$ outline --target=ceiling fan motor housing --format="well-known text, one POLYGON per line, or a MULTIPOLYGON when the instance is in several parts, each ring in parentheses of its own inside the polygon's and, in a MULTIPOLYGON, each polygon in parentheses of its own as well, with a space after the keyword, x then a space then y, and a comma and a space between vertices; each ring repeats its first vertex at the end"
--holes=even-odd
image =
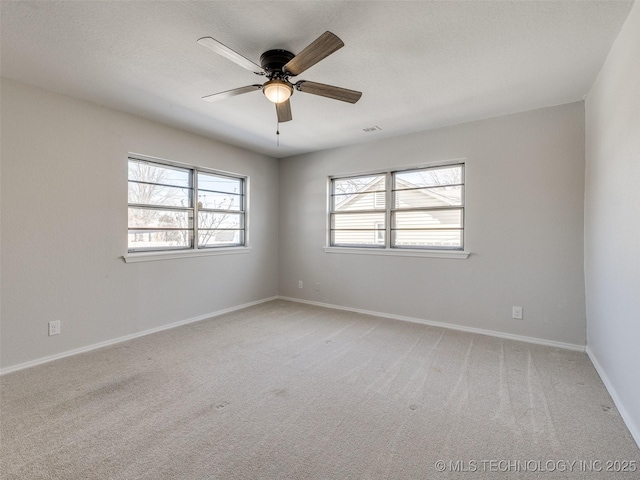
POLYGON ((260 57, 261 67, 266 71, 269 78, 277 78, 282 77, 284 73, 282 67, 295 57, 295 55, 287 50, 275 49, 264 52, 260 57))

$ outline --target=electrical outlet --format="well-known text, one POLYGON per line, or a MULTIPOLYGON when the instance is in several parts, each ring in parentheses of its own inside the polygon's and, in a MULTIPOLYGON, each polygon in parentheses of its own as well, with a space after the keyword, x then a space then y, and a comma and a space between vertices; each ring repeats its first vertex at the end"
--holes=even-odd
POLYGON ((61 324, 60 320, 55 320, 57 321, 52 321, 48 322, 48 335, 51 336, 57 335, 61 333, 61 324))
POLYGON ((304 281, 300 280, 298 282, 298 287, 299 289, 303 289, 303 282, 304 281))
POLYGON ((316 283, 315 286, 315 291, 319 292, 320 290, 320 283, 316 283))
POLYGON ((512 318, 515 319, 523 319, 523 307, 517 306, 513 306, 512 309, 512 318))

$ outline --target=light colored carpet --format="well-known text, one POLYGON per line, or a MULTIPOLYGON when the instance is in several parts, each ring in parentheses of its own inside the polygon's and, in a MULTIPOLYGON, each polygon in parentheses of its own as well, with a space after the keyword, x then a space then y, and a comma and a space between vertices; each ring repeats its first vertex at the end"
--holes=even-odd
MULTIPOLYGON (((640 453, 586 354, 282 301, 274 301, 226 315, 3 376, 1 380, 1 474, 3 479, 319 479, 572 478, 640 478, 639 472, 607 472, 608 461, 635 462, 640 469, 640 453)), ((623 464, 611 464, 611 470, 620 470, 623 464)))

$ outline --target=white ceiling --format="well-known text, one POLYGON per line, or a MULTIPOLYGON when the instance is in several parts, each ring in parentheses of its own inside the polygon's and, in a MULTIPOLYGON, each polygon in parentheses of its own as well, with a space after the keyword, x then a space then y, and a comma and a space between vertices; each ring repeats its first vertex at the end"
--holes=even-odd
POLYGON ((632 0, 568 1, 236 1, 1 1, 1 74, 6 77, 168 124, 279 158, 306 152, 580 100, 586 95, 631 7, 632 0), (258 91, 212 103, 201 101, 202 96, 263 81, 259 77, 196 43, 199 37, 212 36, 258 64, 261 53, 277 47, 297 53, 327 29, 342 38, 346 46, 295 78, 330 84, 364 92, 361 100, 354 105, 295 91, 291 101, 294 121, 280 125, 280 147, 276 146, 276 115, 274 106, 258 91), (382 129, 367 134, 363 129, 374 125, 382 129))

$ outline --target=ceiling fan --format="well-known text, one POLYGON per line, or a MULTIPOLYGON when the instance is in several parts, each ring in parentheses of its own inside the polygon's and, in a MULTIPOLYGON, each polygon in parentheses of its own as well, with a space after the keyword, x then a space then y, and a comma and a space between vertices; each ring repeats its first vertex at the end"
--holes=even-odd
POLYGON ((258 90, 262 90, 266 97, 276 105, 278 122, 286 122, 292 120, 291 108, 289 99, 295 90, 355 104, 361 98, 361 92, 324 84, 303 80, 292 83, 290 79, 298 75, 344 46, 343 42, 334 34, 327 31, 306 47, 297 55, 285 50, 277 49, 269 50, 263 53, 260 58, 260 66, 211 37, 199 38, 198 43, 212 50, 218 54, 251 71, 258 75, 266 76, 268 80, 263 84, 255 84, 205 96, 202 100, 209 101, 215 101, 258 90))

